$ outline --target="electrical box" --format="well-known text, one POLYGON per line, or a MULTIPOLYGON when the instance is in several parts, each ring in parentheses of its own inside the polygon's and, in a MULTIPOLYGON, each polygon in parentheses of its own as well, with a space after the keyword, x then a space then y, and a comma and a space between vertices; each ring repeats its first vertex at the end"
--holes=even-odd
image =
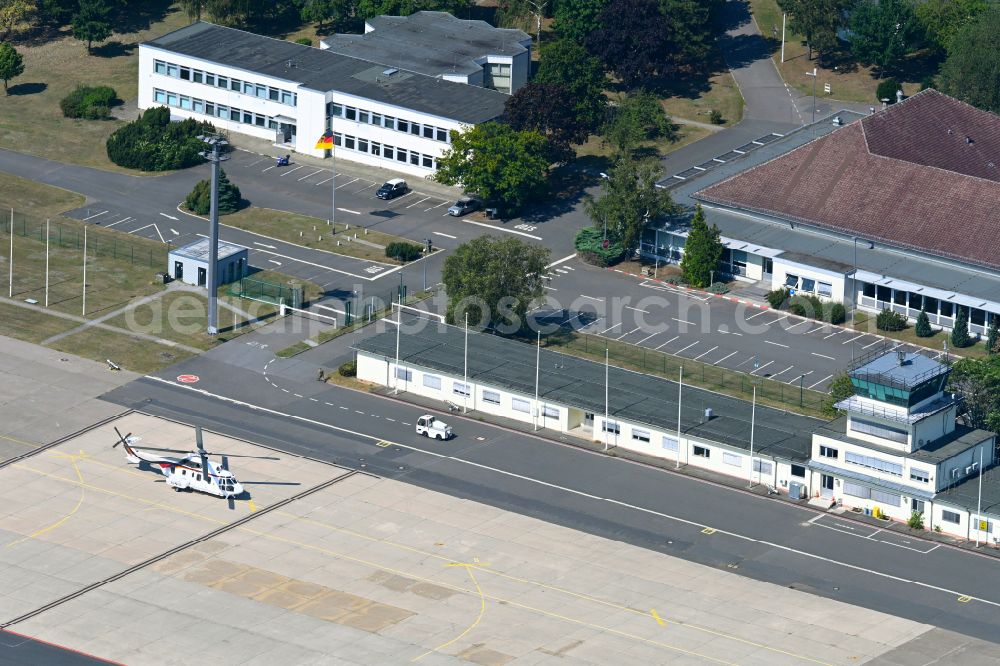
POLYGON ((792 481, 789 486, 789 498, 799 500, 804 499, 808 496, 808 491, 805 485, 799 482, 792 481))

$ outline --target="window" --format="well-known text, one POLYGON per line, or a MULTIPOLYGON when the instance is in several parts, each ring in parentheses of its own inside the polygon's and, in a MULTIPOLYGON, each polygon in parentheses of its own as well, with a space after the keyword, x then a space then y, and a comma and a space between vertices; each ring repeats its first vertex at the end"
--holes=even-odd
POLYGON ((255 97, 267 99, 268 95, 268 90, 267 86, 261 85, 255 85, 255 97))
POLYGON ((471 395, 471 393, 468 385, 463 383, 457 382, 453 382, 453 393, 457 395, 467 396, 471 395))
POLYGON ((927 483, 929 482, 929 472, 927 471, 915 468, 911 468, 910 473, 910 479, 916 481, 927 483))
POLYGON ((216 116, 216 108, 214 103, 210 103, 206 102, 205 110, 205 114, 211 116, 216 116))
POLYGON ((167 63, 167 75, 174 78, 178 78, 179 74, 179 69, 177 65, 167 63))
POLYGON ((268 87, 268 99, 272 101, 280 101, 280 90, 272 87, 268 87))
POLYGON ((158 103, 162 104, 166 103, 166 92, 161 90, 154 90, 154 101, 158 103))
POLYGON ((798 287, 798 281, 799 279, 797 275, 786 274, 785 282, 785 286, 790 288, 797 289, 798 287))
POLYGON ((877 300, 883 302, 888 303, 891 299, 892 290, 890 288, 883 286, 877 286, 877 300))
POLYGON ((423 127, 423 138, 434 139, 434 132, 435 128, 433 126, 425 125, 423 127))
POLYGON ((368 153, 369 151, 369 147, 368 140, 359 138, 357 142, 357 149, 359 152, 368 153))
POLYGON ((733 453, 727 452, 723 452, 723 463, 734 466, 742 466, 742 456, 733 453))
POLYGON ((167 104, 171 106, 177 106, 178 102, 178 98, 176 94, 167 92, 167 104))
POLYGON ((297 93, 292 93, 291 96, 291 106, 296 107, 297 105, 297 93))
POLYGON ((183 80, 191 80, 191 72, 190 68, 186 67, 180 67, 179 74, 179 78, 183 80))
POLYGON ((433 158, 428 155, 422 155, 422 166, 425 168, 433 168, 433 158))
POLYGON ((546 405, 542 407, 542 416, 545 418, 549 418, 560 419, 560 411, 558 408, 546 405))
POLYGON ((353 107, 345 107, 345 119, 350 120, 356 120, 357 116, 357 109, 353 107))
POLYGON ((700 446, 695 445, 693 448, 693 452, 694 456, 706 458, 710 458, 710 449, 700 446))
POLYGON ((837 459, 839 452, 837 449, 830 447, 821 445, 819 450, 819 454, 821 457, 832 458, 837 459))
POLYGON ((665 450, 677 452, 678 448, 678 442, 675 437, 667 436, 662 436, 662 448, 665 450))
POLYGON ((225 106, 221 105, 217 105, 216 109, 218 118, 225 119, 229 117, 229 108, 225 106))
POLYGON ((187 110, 191 110, 191 98, 184 96, 180 96, 179 100, 180 104, 180 108, 187 110))
POLYGON ((865 499, 869 499, 871 495, 870 488, 845 480, 843 486, 843 491, 845 495, 865 499))
POLYGON ((358 119, 360 123, 368 124, 370 121, 370 116, 369 112, 364 110, 360 110, 358 115, 358 119))
POLYGON ((229 85, 229 78, 222 76, 218 76, 216 80, 216 86, 220 88, 224 88, 228 89, 229 85))
POLYGON ((166 63, 162 61, 156 60, 154 63, 154 70, 156 74, 167 74, 167 67, 166 63))
POLYGON ((973 308, 971 310, 971 314, 969 319, 970 323, 974 325, 985 326, 985 318, 986 314, 984 310, 973 308))
POLYGON ((909 308, 919 310, 923 307, 922 299, 922 295, 918 293, 913 292, 909 292, 908 305, 909 308))
POLYGON ((605 432, 616 434, 616 435, 620 433, 620 425, 616 422, 606 421, 602 421, 602 430, 605 432))
POLYGON ((650 442, 651 436, 649 431, 641 429, 633 428, 632 431, 632 439, 643 442, 650 442))
POLYGON ((236 108, 230 107, 230 118, 232 121, 239 122, 241 118, 241 110, 236 108))
POLYGON ((924 308, 928 314, 936 314, 938 310, 938 300, 932 297, 926 296, 924 298, 924 308))
POLYGON ((381 144, 377 142, 371 142, 371 154, 377 156, 381 156, 381 144))
POLYGON ((393 159, 394 153, 394 147, 387 144, 383 146, 383 156, 387 159, 393 159))
POLYGON ((216 86, 216 79, 215 74, 206 72, 204 76, 204 84, 211 86, 216 86))
POLYGON ((832 297, 832 284, 821 282, 817 282, 817 294, 827 297, 832 297))
POLYGON ((248 111, 243 111, 242 116, 242 122, 245 124, 253 124, 253 113, 248 111))
POLYGON ((409 122, 402 119, 398 119, 396 127, 397 130, 404 133, 409 131, 409 122))
POLYGON ((395 129, 396 125, 395 126, 396 118, 389 116, 384 116, 384 127, 390 129, 395 129))
POLYGON ((904 290, 894 290, 893 297, 893 303, 897 305, 905 306, 907 303, 907 299, 908 293, 904 290))
POLYGON ((911 499, 912 513, 918 513, 923 514, 925 511, 925 504, 923 500, 911 499))
POLYGON ((801 280, 801 291, 811 292, 815 291, 815 280, 810 278, 803 277, 801 280))
POLYGON ((755 459, 753 462, 754 471, 764 475, 771 475, 773 472, 773 466, 772 462, 759 459, 755 459))
POLYGON ((871 494, 871 499, 882 504, 899 507, 901 504, 901 496, 898 494, 891 493, 875 489, 872 489, 871 494))
POLYGON ((342 117, 344 112, 343 106, 341 104, 333 103, 331 109, 331 115, 334 117, 342 117))
POLYGON ((941 517, 942 521, 957 524, 961 524, 961 515, 957 512, 946 510, 942 510, 942 514, 941 517))
POLYGON ((381 126, 383 121, 382 115, 375 113, 371 113, 370 122, 373 125, 377 126, 381 126))
POLYGON ((483 401, 487 403, 496 405, 500 405, 500 395, 498 392, 490 391, 483 391, 482 397, 483 401))
POLYGON ((410 128, 410 134, 417 136, 420 136, 421 133, 420 124, 416 123, 411 123, 410 128))
POLYGON ((410 152, 410 162, 412 165, 419 166, 420 162, 421 155, 416 152, 410 152))
POLYGON ((242 93, 250 95, 255 95, 255 87, 253 83, 244 81, 242 84, 242 93))
POLYGON ((435 128, 436 132, 436 140, 443 142, 448 142, 449 137, 449 133, 445 129, 439 128, 435 128))
POLYGON ((203 480, 202 479, 202 477, 200 473, 199 472, 196 476, 196 480, 199 481, 203 480))
POLYGON ((863 285, 863 295, 871 298, 875 298, 876 294, 876 287, 874 284, 865 282, 863 285))
POLYGON ((407 151, 401 148, 396 150, 396 160, 399 162, 407 162, 407 151))
POLYGON ((346 149, 353 150, 355 149, 355 136, 345 135, 344 140, 344 146, 346 149))
POLYGON ((408 382, 412 381, 412 370, 405 368, 400 367, 396 366, 396 378, 408 382))
POLYGON ((857 418, 852 416, 850 422, 850 429, 856 432, 867 434, 897 442, 906 443, 908 438, 908 431, 906 430, 885 425, 864 419, 857 418))
POLYGON ((287 105, 294 106, 294 98, 292 93, 287 91, 281 90, 281 103, 287 105))
POLYGON ((238 92, 242 89, 242 82, 237 79, 230 79, 230 90, 238 92))
POLYGON ((203 72, 199 70, 192 70, 192 81, 196 83, 203 83, 203 72))
POLYGON ((254 119, 254 125, 261 127, 265 127, 267 124, 267 117, 259 114, 255 114, 254 119))
POLYGON ((949 318, 953 316, 953 304, 949 302, 944 301, 940 301, 940 309, 939 314, 944 317, 949 317, 949 318))
POLYGON ((525 413, 530 413, 530 401, 518 398, 512 398, 511 405, 513 410, 525 413))
POLYGON ((791 475, 795 477, 801 478, 805 478, 806 474, 806 468, 801 465, 791 464, 791 475))
POLYGON ((204 113, 204 101, 197 99, 192 100, 193 110, 198 113, 204 113))
POLYGON ((439 376, 424 374, 423 379, 423 386, 436 390, 441 390, 441 379, 439 376))
POLYGON ((871 456, 867 456, 849 451, 845 453, 845 461, 854 464, 865 467, 896 476, 902 476, 902 465, 871 456))

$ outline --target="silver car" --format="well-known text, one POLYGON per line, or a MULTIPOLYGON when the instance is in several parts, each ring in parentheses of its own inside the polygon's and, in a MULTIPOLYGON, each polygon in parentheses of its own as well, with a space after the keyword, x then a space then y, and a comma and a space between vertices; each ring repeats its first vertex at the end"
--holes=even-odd
POLYGON ((471 212, 479 209, 482 203, 477 199, 469 197, 460 199, 448 209, 447 213, 452 216, 459 217, 471 212))

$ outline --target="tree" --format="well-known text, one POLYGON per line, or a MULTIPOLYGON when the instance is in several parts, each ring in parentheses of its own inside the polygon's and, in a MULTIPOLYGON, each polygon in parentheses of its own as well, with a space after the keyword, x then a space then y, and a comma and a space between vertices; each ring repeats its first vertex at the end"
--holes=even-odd
POLYGON ((469 0, 360 0, 357 4, 357 15, 362 18, 368 18, 381 15, 389 15, 406 16, 418 11, 445 11, 457 16, 468 13, 468 9, 470 4, 469 0))
POLYGON ((612 110, 610 119, 603 131, 606 140, 614 146, 619 156, 631 154, 642 141, 664 137, 673 140, 677 132, 658 99, 650 93, 640 91, 624 96, 612 110))
POLYGON ((917 337, 930 337, 934 333, 930 325, 928 316, 925 310, 921 309, 917 319, 914 331, 917 337))
POLYGON ((906 0, 860 0, 852 11, 850 45, 855 58, 863 63, 876 65, 880 79, 889 68, 893 67, 914 47, 919 35, 919 25, 910 3, 906 0))
POLYGON ((648 77, 664 71, 669 60, 668 46, 671 29, 660 9, 656 0, 611 0, 601 13, 599 20, 600 27, 589 34, 586 43, 589 51, 601 61, 606 69, 620 78, 627 87, 632 88, 648 77))
POLYGON ((462 133, 451 131, 451 147, 438 161, 438 169, 433 179, 445 184, 462 186, 466 192, 476 194, 506 213, 514 213, 520 210, 526 202, 541 193, 545 186, 549 162, 547 141, 536 131, 519 131, 507 125, 491 121, 470 128, 462 133))
POLYGON ((948 56, 942 66, 938 79, 941 91, 953 96, 981 109, 1000 114, 1000 50, 996 46, 997 36, 1000 32, 1000 5, 994 7, 959 29, 951 43, 948 56))
POLYGON ((619 243, 627 253, 633 251, 638 247, 642 231, 647 223, 677 210, 668 192, 655 184, 663 174, 658 162, 652 160, 639 163, 627 157, 621 157, 601 184, 603 195, 600 199, 585 198, 585 208, 596 229, 606 232, 606 236, 611 244, 619 243))
POLYGON ((332 31, 332 24, 350 14, 353 7, 353 0, 295 0, 300 6, 300 16, 303 21, 317 23, 317 30, 322 32, 324 22, 330 22, 332 31))
POLYGON ((829 396, 826 400, 823 409, 830 417, 836 416, 838 410, 834 409, 834 405, 850 397, 855 394, 855 389, 851 381, 850 376, 846 373, 840 373, 833 378, 830 383, 828 389, 829 396))
POLYGON ((92 42, 105 40, 112 35, 111 16, 111 7, 103 0, 80 0, 79 11, 73 16, 72 25, 73 35, 76 39, 87 42, 87 53, 92 54, 92 42))
POLYGON ((557 0, 554 12, 554 27, 557 34, 562 38, 579 43, 583 41, 591 32, 599 27, 599 19, 602 11, 607 4, 609 0, 557 0))
POLYGON ((573 152, 569 145, 585 143, 589 135, 588 126, 578 118, 574 108, 575 100, 565 87, 555 84, 531 82, 522 87, 507 100, 505 107, 505 117, 508 124, 516 130, 533 130, 544 136, 547 140, 550 149, 549 160, 553 162, 565 162, 573 157, 573 152))
POLYGON ((680 266, 685 280, 691 285, 697 288, 703 288, 709 286, 711 279, 711 271, 717 271, 724 250, 720 237, 720 232, 717 226, 708 227, 702 207, 698 203, 685 244, 684 251, 680 266))
POLYGON ((967 308, 959 306, 959 311, 952 330, 950 338, 953 347, 958 348, 968 347, 973 341, 969 333, 968 322, 967 308))
POLYGON ((963 26, 985 12, 990 4, 986 0, 924 0, 915 5, 915 13, 920 23, 928 42, 938 50, 944 52, 948 51, 955 36, 963 26))
POLYGON ((808 59, 812 61, 814 48, 822 53, 836 48, 838 41, 838 30, 844 25, 848 10, 855 4, 854 0, 779 0, 778 4, 790 17, 790 30, 804 36, 808 49, 808 59))
POLYGON ((180 5, 190 20, 194 21, 200 21, 202 16, 202 12, 205 6, 205 0, 181 0, 180 5))
POLYGON ((957 393, 962 396, 965 410, 964 417, 967 425, 976 428, 984 428, 996 431, 1000 430, 1000 355, 993 355, 983 359, 963 358, 954 363, 950 376, 948 390, 957 393))
POLYGON ((588 53, 582 46, 568 39, 561 39, 542 46, 540 64, 534 82, 558 85, 566 89, 575 102, 573 107, 577 122, 592 132, 603 122, 607 102, 603 92, 606 77, 599 61, 588 53))
POLYGON ((0 0, 0 26, 3 30, 3 39, 5 40, 9 38, 15 27, 29 20, 36 11, 36 5, 29 0, 0 0))
MULTIPOLYGON (((220 170, 218 185, 218 210, 220 215, 236 212, 242 206, 242 197, 239 188, 229 180, 224 170, 220 170)), ((210 214, 211 196, 211 179, 205 179, 198 182, 195 187, 185 200, 186 207, 198 215, 206 215, 210 214)))
POLYGON ((996 354, 1000 354, 1000 315, 992 314, 991 317, 991 322, 988 330, 986 343, 987 353, 991 355, 996 354))
POLYGON ((69 21, 78 6, 78 0, 38 0, 36 4, 35 19, 39 27, 59 27, 69 21))
POLYGON ((15 78, 23 73, 24 69, 23 59, 20 53, 8 42, 0 43, 0 77, 3 81, 4 85, 5 94, 8 94, 8 81, 15 78))
POLYGON ((715 37, 714 22, 714 13, 726 3, 713 0, 659 0, 660 9, 665 18, 669 29, 668 38, 669 43, 668 60, 674 69, 682 69, 690 71, 702 71, 709 60, 715 37))
POLYGON ((470 325, 495 327, 502 333, 514 333, 521 329, 531 302, 542 296, 542 283, 549 257, 549 249, 510 237, 482 236, 458 246, 445 260, 442 278, 448 296, 447 321, 457 324, 464 323, 464 314, 468 312, 470 325))

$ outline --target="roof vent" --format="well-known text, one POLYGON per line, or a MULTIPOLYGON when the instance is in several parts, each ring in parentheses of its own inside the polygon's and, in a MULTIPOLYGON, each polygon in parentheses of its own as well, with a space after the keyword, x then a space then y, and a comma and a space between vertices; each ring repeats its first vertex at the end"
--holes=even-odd
POLYGON ((898 350, 896 353, 897 357, 898 365, 901 366, 905 365, 906 361, 906 352, 902 350, 898 350))
POLYGON ((399 71, 397 68, 388 68, 390 69, 383 70, 382 74, 385 76, 389 77, 395 74, 399 71))
POLYGON ((975 143, 973 139, 972 138, 967 136, 965 139, 966 144, 968 145, 972 145, 975 143))

